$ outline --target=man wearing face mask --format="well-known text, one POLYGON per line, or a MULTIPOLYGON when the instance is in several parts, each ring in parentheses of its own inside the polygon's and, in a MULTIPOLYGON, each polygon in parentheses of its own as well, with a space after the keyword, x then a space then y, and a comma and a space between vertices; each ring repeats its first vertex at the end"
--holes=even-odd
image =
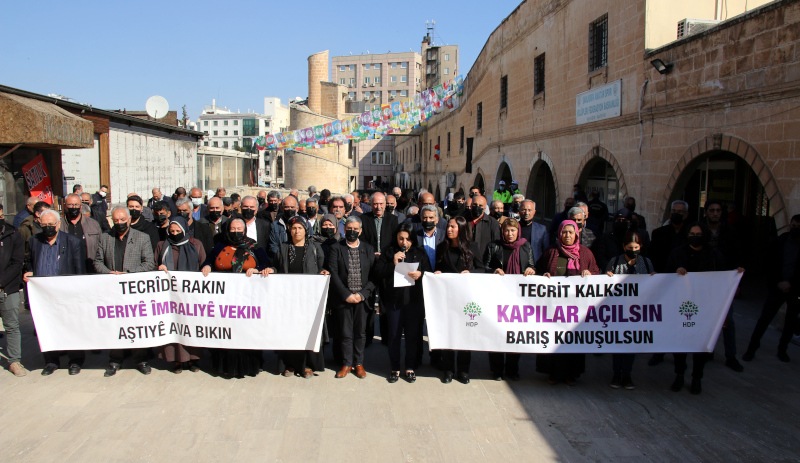
POLYGON ((446 213, 446 219, 447 219, 459 216, 464 216, 467 212, 465 206, 465 195, 461 192, 457 192, 453 194, 453 199, 448 202, 446 213))
POLYGON ((194 202, 191 198, 183 198, 176 201, 176 207, 178 211, 178 215, 184 219, 187 224, 186 233, 189 238, 194 238, 202 245, 204 252, 210 253, 210 250, 213 249, 214 242, 209 227, 205 226, 193 218, 194 202))
POLYGON ((169 219, 172 215, 171 211, 166 202, 161 201, 154 203, 152 208, 154 215, 154 220, 153 224, 155 225, 158 235, 159 241, 167 240, 167 228, 169 219))
POLYGON ((521 205, 522 201, 526 198, 521 194, 514 194, 512 197, 512 202, 509 207, 508 216, 517 220, 519 220, 519 212, 521 205))
MULTIPOLYGON (((206 206, 203 201, 203 193, 201 189, 194 186, 190 191, 190 199, 192 207, 192 216, 193 220, 199 220, 206 215, 206 206)), ((177 202, 176 204, 176 210, 177 208, 177 202)))
POLYGON ((257 217, 263 220, 265 220, 271 223, 278 219, 278 212, 281 201, 281 193, 272 189, 266 196, 266 201, 265 205, 258 213, 257 217))
POLYGON ((503 180, 499 180, 497 189, 494 192, 492 196, 493 201, 499 201, 505 205, 511 205, 513 193, 506 188, 506 182, 503 180))
POLYGON ((641 215, 635 212, 636 208, 636 201, 634 197, 629 196, 625 198, 624 203, 623 209, 627 210, 631 219, 636 221, 638 226, 637 234, 639 230, 646 230, 647 228, 645 218, 641 215), (633 216, 635 215, 635 219, 633 216))
POLYGON ((683 245, 687 242, 687 238, 688 202, 681 200, 676 200, 671 203, 669 223, 654 230, 652 234, 652 238, 649 253, 651 259, 657 272, 662 273, 666 272, 667 261, 673 249, 683 245))
POLYGON ((271 228, 276 225, 256 217, 258 205, 257 197, 247 195, 241 201, 241 218, 244 220, 246 228, 246 236, 254 240, 257 248, 262 248, 265 252, 269 253, 270 245, 271 228))
MULTIPOLYGON (((155 270, 154 252, 147 234, 130 228, 131 217, 127 207, 118 206, 113 209, 111 214, 113 223, 111 231, 102 235, 94 263, 95 271, 100 274, 119 274, 145 272, 155 270)), ((119 349, 109 351, 109 364, 105 372, 106 377, 114 376, 120 368, 128 349, 119 349)), ((136 365, 137 370, 146 375, 150 374, 151 368, 146 362, 148 349, 130 349, 130 355, 136 365)))
POLYGON ((489 210, 489 214, 493 219, 497 220, 499 224, 503 224, 502 223, 506 217, 504 215, 505 205, 501 202, 503 201, 495 200, 491 204, 489 210))
POLYGON ((305 200, 306 204, 304 217, 305 217, 309 226, 309 236, 313 236, 319 233, 321 224, 319 218, 318 199, 311 197, 305 200))
POLYGON ((501 239, 500 227, 498 221, 492 217, 488 216, 484 213, 487 202, 486 198, 480 195, 474 197, 468 224, 472 227, 473 235, 473 239, 482 257, 490 243, 501 239))
POLYGON ((361 212, 354 209, 354 205, 355 199, 352 194, 346 194, 342 196, 345 203, 345 217, 356 216, 360 216, 361 212))
POLYGON ((406 219, 406 215, 398 210, 398 201, 395 195, 390 194, 386 196, 386 209, 385 211, 386 215, 391 215, 396 216, 398 224, 402 224, 406 219))
MULTIPOLYGON (((59 214, 50 208, 42 212, 40 219, 41 232, 32 237, 30 243, 30 259, 26 267, 29 271, 24 274, 23 281, 28 282, 30 277, 37 277, 67 275, 80 275, 85 273, 85 250, 83 242, 78 238, 68 233, 59 233, 60 221, 59 214)), ((40 374, 46 377, 59 368, 60 358, 63 354, 69 356, 69 375, 79 374, 86 355, 83 351, 49 351, 44 353, 45 366, 40 374)))
POLYGON ((443 216, 443 212, 439 208, 435 200, 434 195, 428 192, 423 192, 419 194, 418 203, 418 207, 421 212, 407 217, 406 222, 412 224, 416 233, 423 229, 421 210, 425 206, 429 205, 437 209, 437 220, 435 227, 440 235, 444 236, 447 223, 443 216))
POLYGON ((298 200, 293 196, 289 195, 281 202, 280 213, 276 221, 271 224, 268 253, 271 259, 276 259, 280 248, 280 244, 286 242, 288 238, 287 225, 286 225, 291 218, 298 214, 298 200))
MULTIPOLYGON (((227 220, 227 217, 223 216, 223 202, 221 198, 215 196, 209 199, 207 207, 207 213, 204 219, 199 222, 207 228, 214 244, 215 244, 225 236, 220 233, 224 230, 223 225, 227 220)), ((210 255, 210 249, 206 249, 206 253, 210 255)))
POLYGON ((341 367, 336 374, 336 378, 344 378, 352 371, 360 379, 366 378, 366 372, 363 366, 366 331, 367 314, 371 309, 367 302, 375 290, 372 273, 375 262, 375 249, 367 243, 359 239, 362 229, 360 217, 347 217, 345 228, 345 240, 331 246, 327 262, 327 270, 331 273, 330 288, 333 318, 337 329, 334 348, 336 357, 341 359, 341 367))
POLYGON ((21 277, 23 269, 25 247, 21 235, 17 233, 13 226, 5 221, 5 215, 2 204, 0 204, 0 317, 5 328, 6 348, 8 370, 17 377, 27 376, 28 371, 21 362, 22 350, 21 333, 19 327, 19 312, 23 293, 21 289, 21 277))
POLYGON ((80 239, 84 245, 85 253, 85 261, 84 266, 87 272, 93 272, 93 264, 102 231, 99 224, 93 219, 89 217, 84 217, 81 211, 82 204, 80 198, 77 194, 70 194, 65 198, 64 211, 64 216, 61 220, 60 231, 74 236, 80 239))
POLYGON ((267 207, 267 194, 266 190, 259 190, 256 196, 258 201, 259 209, 259 213, 264 209, 267 207))
POLYGON ((146 234, 150 239, 153 251, 161 240, 160 237, 159 230, 153 223, 149 222, 142 217, 143 199, 139 196, 135 195, 128 198, 126 204, 129 211, 130 219, 130 227, 133 229, 146 234))
POLYGON ((100 224, 102 231, 108 231, 110 228, 107 217, 108 205, 106 198, 109 189, 107 185, 101 185, 99 189, 95 194, 91 195, 92 202, 91 206, 92 212, 92 217, 100 224))

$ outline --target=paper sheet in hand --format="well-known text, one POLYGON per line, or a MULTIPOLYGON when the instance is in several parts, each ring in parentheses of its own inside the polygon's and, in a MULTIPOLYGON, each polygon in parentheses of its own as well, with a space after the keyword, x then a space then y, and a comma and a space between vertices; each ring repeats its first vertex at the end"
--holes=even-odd
POLYGON ((412 286, 415 284, 415 280, 408 276, 408 273, 418 270, 419 263, 401 262, 395 266, 394 279, 394 287, 403 287, 412 286))

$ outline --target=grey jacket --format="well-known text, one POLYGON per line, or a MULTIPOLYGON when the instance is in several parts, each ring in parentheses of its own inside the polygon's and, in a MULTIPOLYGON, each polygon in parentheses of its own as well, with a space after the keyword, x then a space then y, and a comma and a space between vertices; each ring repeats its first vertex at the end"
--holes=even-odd
POLYGON ((143 272, 155 270, 155 265, 153 249, 148 235, 133 229, 130 229, 125 237, 126 241, 126 245, 122 268, 118 269, 114 266, 115 236, 110 233, 105 233, 101 235, 99 244, 94 262, 94 266, 97 273, 106 274, 116 271, 130 273, 143 272))
MULTIPOLYGON (((80 221, 84 236, 82 237, 86 247, 86 258, 93 261, 96 255, 102 233, 100 225, 97 221, 89 217, 82 216, 80 221)), ((61 221, 60 232, 69 233, 67 218, 62 217, 61 221)))

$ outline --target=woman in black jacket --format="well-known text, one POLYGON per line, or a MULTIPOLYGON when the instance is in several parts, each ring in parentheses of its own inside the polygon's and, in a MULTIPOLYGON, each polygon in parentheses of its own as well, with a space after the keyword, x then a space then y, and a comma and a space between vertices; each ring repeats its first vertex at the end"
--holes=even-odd
MULTIPOLYGON (((459 216, 450 219, 447 224, 445 240, 438 245, 436 251, 436 273, 483 273, 484 267, 482 260, 482 254, 478 249, 477 245, 473 242, 471 230, 466 220, 459 216)), ((469 369, 471 361, 471 351, 457 351, 458 358, 456 363, 456 351, 445 349, 442 353, 442 361, 445 371, 442 382, 446 384, 452 382, 454 372, 457 372, 457 379, 464 384, 469 384, 469 369)))
MULTIPOLYGON (((490 243, 486 250, 484 258, 486 273, 490 272, 501 275, 512 274, 522 274, 526 276, 535 275, 535 264, 531 247, 529 242, 521 236, 519 222, 512 218, 506 218, 501 225, 501 239, 490 243)), ((519 380, 519 366, 520 354, 514 353, 490 352, 489 357, 490 369, 495 380, 500 381, 505 377, 514 381, 519 380)))
MULTIPOLYGON (((329 274, 323 267, 325 257, 321 245, 308 238, 309 228, 307 221, 301 216, 296 215, 288 220, 287 226, 288 238, 286 242, 281 243, 276 258, 276 273, 287 274, 325 275, 329 274)), ((288 377, 295 374, 307 379, 312 377, 314 371, 324 371, 324 357, 321 338, 318 352, 308 351, 278 351, 278 370, 283 376, 288 377)), ((301 310, 309 310, 316 309, 316 307, 300 307, 301 310)))
POLYGON ((395 242, 389 245, 382 253, 377 265, 377 273, 389 282, 383 289, 382 295, 389 327, 388 342, 391 371, 387 379, 391 383, 397 382, 400 376, 401 354, 401 342, 404 332, 406 349, 405 360, 405 378, 410 384, 416 380, 415 371, 419 364, 419 350, 422 344, 422 328, 424 317, 424 306, 421 277, 426 272, 432 271, 425 251, 415 244, 414 227, 410 224, 402 224, 395 233, 395 242), (399 262, 419 263, 417 270, 407 273, 415 282, 414 286, 395 287, 392 283, 395 267, 399 262))

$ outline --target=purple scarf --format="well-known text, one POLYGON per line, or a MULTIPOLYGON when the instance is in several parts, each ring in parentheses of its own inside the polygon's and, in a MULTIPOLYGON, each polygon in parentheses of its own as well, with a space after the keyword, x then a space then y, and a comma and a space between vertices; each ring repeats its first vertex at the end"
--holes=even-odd
POLYGON ((563 220, 558 228, 558 234, 556 244, 560 254, 568 260, 567 269, 580 270, 580 238, 579 229, 576 222, 572 220, 563 220), (565 226, 572 226, 575 231, 575 239, 573 245, 564 245, 561 240, 561 233, 565 226))

